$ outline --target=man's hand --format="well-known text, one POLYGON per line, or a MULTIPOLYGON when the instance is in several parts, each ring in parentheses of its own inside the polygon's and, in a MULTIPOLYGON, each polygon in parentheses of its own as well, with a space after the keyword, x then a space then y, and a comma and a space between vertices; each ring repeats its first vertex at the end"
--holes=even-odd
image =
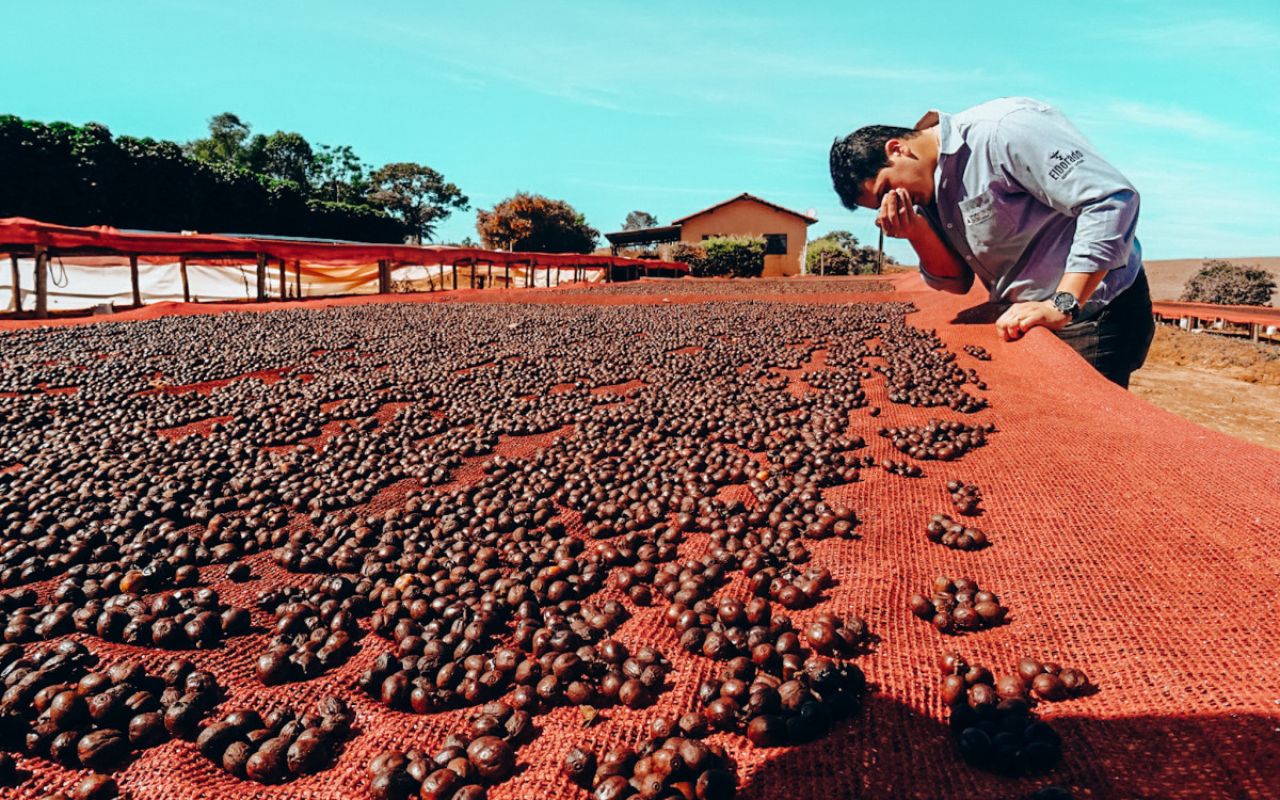
POLYGON ((1008 308, 996 322, 997 331, 1005 341, 1013 341, 1019 339, 1030 329, 1037 326, 1045 327, 1051 330, 1058 330, 1070 322, 1069 316, 1057 310, 1051 301, 1034 301, 1014 304, 1008 308))
POLYGON ((908 192, 904 189, 898 188, 890 191, 884 195, 876 218, 875 223, 888 236, 895 238, 907 238, 915 232, 924 221, 917 212, 908 192))

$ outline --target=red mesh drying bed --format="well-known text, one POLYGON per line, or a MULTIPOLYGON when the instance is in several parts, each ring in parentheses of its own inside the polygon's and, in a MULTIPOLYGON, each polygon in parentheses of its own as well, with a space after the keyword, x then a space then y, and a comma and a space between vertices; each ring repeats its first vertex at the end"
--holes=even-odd
MULTIPOLYGON (((928 480, 909 480, 868 468, 859 482, 826 491, 828 498, 849 503, 863 520, 859 540, 811 542, 814 563, 831 568, 837 584, 815 608, 793 615, 802 621, 823 610, 863 616, 880 639, 873 653, 856 659, 875 687, 864 710, 815 743, 782 749, 758 750, 737 735, 715 734, 737 762, 741 797, 754 798, 1016 798, 1050 782, 1068 787, 1080 798, 1227 798, 1280 796, 1280 555, 1280 455, 1205 429, 1166 413, 1105 382, 1048 332, 1033 329, 1021 342, 1006 344, 970 309, 979 299, 928 292, 909 276, 896 278, 894 293, 789 294, 762 280, 750 297, 796 303, 912 300, 919 309, 908 323, 936 331, 952 351, 973 343, 993 353, 989 363, 958 356, 986 380, 991 406, 963 420, 994 423, 1000 432, 956 463, 928 462, 928 480), (1098 692, 1039 709, 1065 740, 1062 764, 1043 778, 1007 779, 967 767, 955 755, 938 692, 937 655, 948 648, 1002 671, 1025 655, 1085 668, 1098 692), (906 599, 940 574, 968 574, 999 594, 1011 611, 1008 625, 960 637, 944 637, 906 611, 906 599), (986 511, 977 524, 991 532, 993 547, 961 554, 927 542, 919 530, 930 514, 949 509, 942 482, 951 477, 979 484, 986 511)), ((342 694, 356 709, 358 735, 348 742, 332 769, 277 787, 233 779, 177 740, 147 751, 115 777, 132 798, 343 798, 367 796, 367 763, 381 748, 431 748, 466 726, 467 710, 422 716, 388 710, 355 688, 356 676, 392 645, 370 634, 347 664, 311 682, 264 689, 251 672, 266 634, 240 638, 194 658, 217 674, 230 698, 223 708, 288 703, 302 710, 327 694, 342 694)), ((559 763, 570 746, 637 743, 653 715, 693 709, 697 682, 718 672, 718 664, 681 652, 657 605, 638 609, 615 635, 627 645, 656 644, 675 663, 667 691, 648 709, 609 708, 604 722, 584 730, 577 709, 562 707, 536 717, 541 734, 518 750, 518 775, 490 791, 491 798, 587 797, 559 774, 559 763)), ((594 291, 470 292, 414 299, 425 302, 646 303, 715 301, 689 292, 630 296, 594 291)), ((876 458, 899 455, 874 431, 881 425, 920 424, 931 417, 961 415, 888 403, 881 379, 866 382, 872 404, 885 410, 877 420, 857 411, 854 426, 876 458)), ((267 586, 307 583, 260 555, 250 558, 257 580, 233 585, 216 565, 201 572, 229 603, 247 606, 267 586)), ((11 794, 24 798, 71 787, 82 774, 30 758, 19 761, 37 774, 11 794)), ((174 654, 86 639, 106 660, 136 657, 157 668, 174 654)), ((145 317, 161 312, 208 313, 244 307, 146 309, 115 317, 145 317)), ((513 456, 530 452, 548 437, 530 437, 501 445, 513 456)), ((747 595, 740 575, 718 594, 747 595)), ((477 474, 475 465, 457 475, 462 482, 477 474)), ((321 300, 314 306, 371 300, 321 300)))

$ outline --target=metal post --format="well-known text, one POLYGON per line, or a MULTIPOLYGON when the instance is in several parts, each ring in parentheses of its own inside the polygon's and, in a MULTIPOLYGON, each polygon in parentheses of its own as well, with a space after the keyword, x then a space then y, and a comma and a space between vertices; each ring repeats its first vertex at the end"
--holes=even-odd
POLYGON ((190 295, 188 269, 187 261, 185 256, 180 256, 179 261, 180 273, 182 284, 184 302, 190 303, 190 295))
POLYGON ((266 265, 267 257, 265 253, 257 253, 256 273, 257 287, 256 293, 258 302, 265 302, 267 298, 266 285, 266 265))
POLYGON ((135 253, 129 256, 133 306, 140 307, 142 303, 141 299, 138 261, 138 257, 135 253))
POLYGON ((11 304, 12 309, 15 313, 22 311, 21 278, 17 256, 11 254, 10 258, 13 292, 11 304))
POLYGON ((35 257, 35 285, 36 297, 35 316, 41 319, 48 318, 48 277, 47 273, 48 255, 47 247, 40 245, 34 247, 35 257))

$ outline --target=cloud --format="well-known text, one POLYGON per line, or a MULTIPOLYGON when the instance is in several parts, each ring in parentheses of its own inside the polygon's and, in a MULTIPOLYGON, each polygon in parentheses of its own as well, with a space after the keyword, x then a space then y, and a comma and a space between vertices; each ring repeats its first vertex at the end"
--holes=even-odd
POLYGON ((1280 30, 1255 20, 1216 18, 1217 19, 1192 20, 1156 26, 1134 25, 1115 32, 1115 36, 1137 44, 1148 45, 1160 48, 1232 50, 1272 49, 1280 47, 1280 30))
POLYGON ((1106 106, 1108 114, 1119 121, 1140 126, 1184 135, 1199 139, 1236 139, 1254 136, 1253 132, 1241 129, 1237 126, 1216 120, 1194 111, 1174 106, 1157 106, 1134 101, 1113 101, 1106 106))
POLYGON ((1198 257, 1205 254, 1226 255, 1266 255, 1280 253, 1280 235, 1269 222, 1280 216, 1280 204, 1264 177, 1224 172, 1220 167, 1199 162, 1153 155, 1138 159, 1125 173, 1139 190, 1142 200, 1138 232, 1146 258, 1198 257))

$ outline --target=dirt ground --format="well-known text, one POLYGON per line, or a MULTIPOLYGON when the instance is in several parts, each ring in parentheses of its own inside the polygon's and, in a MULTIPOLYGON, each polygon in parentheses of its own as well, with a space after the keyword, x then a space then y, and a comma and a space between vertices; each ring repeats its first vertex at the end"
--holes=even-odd
POLYGON ((1149 402, 1194 422, 1253 443, 1280 450, 1280 346, 1253 343, 1207 334, 1192 334, 1170 326, 1159 326, 1145 366, 1131 378, 1131 391, 1149 402))

